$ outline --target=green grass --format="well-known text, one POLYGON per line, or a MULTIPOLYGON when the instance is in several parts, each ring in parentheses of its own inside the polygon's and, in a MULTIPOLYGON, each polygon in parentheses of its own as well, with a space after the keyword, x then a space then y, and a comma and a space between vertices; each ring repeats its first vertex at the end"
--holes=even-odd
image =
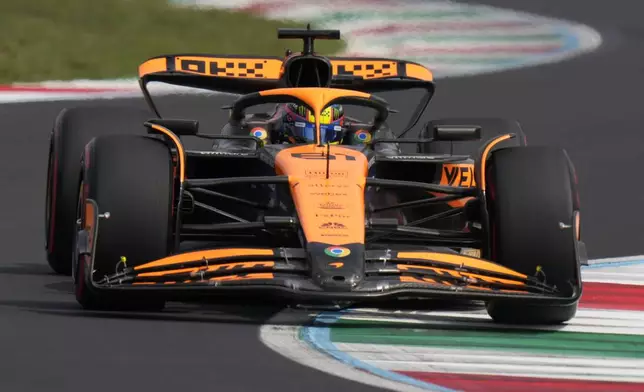
MULTIPOLYGON (((135 77, 140 63, 153 56, 172 53, 195 53, 283 55, 286 48, 301 51, 301 40, 277 40, 277 27, 302 27, 306 24, 286 21, 268 21, 247 14, 218 10, 200 10, 172 7, 164 0, 0 0, 0 83, 31 82, 44 80, 95 79, 135 77)), ((341 50, 344 43, 336 41, 318 41, 316 51, 327 54, 341 50)))

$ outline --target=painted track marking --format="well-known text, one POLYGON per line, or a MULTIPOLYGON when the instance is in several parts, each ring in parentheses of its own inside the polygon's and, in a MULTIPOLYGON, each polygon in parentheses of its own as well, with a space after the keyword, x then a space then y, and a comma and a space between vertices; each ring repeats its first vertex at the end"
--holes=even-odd
MULTIPOLYGON (((342 318, 349 322, 359 320, 378 323, 380 329, 396 325, 406 328, 446 328, 503 329, 505 335, 522 331, 523 327, 494 324, 483 309, 471 312, 449 311, 399 311, 383 312, 376 309, 356 309, 349 312, 322 313, 318 315, 314 326, 290 327, 262 326, 259 339, 280 353, 280 344, 305 346, 307 351, 319 351, 327 355, 313 360, 300 353, 295 361, 352 380, 380 386, 394 390, 406 390, 411 387, 417 390, 448 391, 454 390, 434 383, 442 377, 456 377, 460 380, 471 379, 472 385, 484 385, 488 382, 505 383, 510 381, 497 378, 501 376, 516 378, 515 388, 520 388, 522 384, 530 382, 536 387, 545 383, 554 383, 549 387, 558 390, 571 387, 568 383, 590 382, 599 384, 588 384, 587 388, 601 388, 601 380, 614 382, 615 390, 631 390, 644 381, 640 370, 644 359, 604 358, 598 366, 597 359, 572 356, 567 366, 555 365, 563 356, 556 354, 528 354, 517 351, 503 353, 519 360, 505 362, 505 370, 500 372, 496 367, 486 365, 493 357, 499 358, 499 352, 482 350, 476 352, 472 360, 462 357, 474 355, 471 349, 423 347, 365 345, 337 342, 332 339, 332 326, 342 318), (298 342, 286 342, 283 338, 277 345, 274 339, 275 327, 283 334, 285 329, 291 329, 290 333, 298 342), (396 385, 381 385, 384 378, 396 385), (536 379, 534 368, 540 366, 541 370, 536 379), (426 379, 426 374, 433 374, 432 379, 426 379), (476 372, 467 371, 478 366, 476 372), (487 377, 477 381, 476 377, 487 377), (395 367, 396 372, 388 368, 395 367)), ((543 333, 602 334, 606 336, 632 336, 637 339, 644 336, 644 319, 641 312, 597 309, 580 307, 577 316, 564 326, 547 326, 536 328, 543 333)), ((601 281, 601 270, 614 275, 614 270, 644 266, 644 256, 590 260, 591 266, 583 267, 583 275, 592 274, 593 280, 601 281)), ((617 282, 625 287, 624 281, 617 282)))

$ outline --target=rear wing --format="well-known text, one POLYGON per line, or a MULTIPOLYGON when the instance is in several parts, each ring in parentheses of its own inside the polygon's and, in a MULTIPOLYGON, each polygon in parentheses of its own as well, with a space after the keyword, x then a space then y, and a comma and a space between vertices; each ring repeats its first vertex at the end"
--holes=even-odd
POLYGON ((433 75, 430 70, 420 64, 402 60, 379 58, 328 57, 317 55, 314 50, 314 40, 319 39, 340 39, 340 30, 312 30, 308 24, 306 29, 278 29, 278 39, 303 39, 303 52, 293 53, 289 50, 284 58, 277 57, 192 54, 177 54, 154 57, 139 66, 139 82, 144 95, 149 105, 158 117, 161 117, 152 100, 147 88, 149 82, 154 81, 233 94, 247 94, 267 90, 289 87, 316 87, 343 88, 368 93, 423 88, 428 92, 421 100, 403 134, 416 125, 434 93, 433 75))
MULTIPOLYGON (((235 94, 244 94, 281 87, 280 82, 284 71, 282 58, 276 57, 208 55, 201 54, 167 55, 151 58, 139 66, 139 78, 144 85, 151 81, 159 81, 165 83, 212 90, 235 94)), ((433 86, 433 75, 426 67, 413 62, 382 58, 365 58, 327 57, 332 66, 331 88, 349 87, 354 90, 369 92, 384 91, 404 88, 433 86)))
MULTIPOLYGON (((211 55, 197 54, 181 54, 153 57, 139 66, 139 84, 148 104, 159 118, 161 117, 147 88, 149 82, 158 82, 233 94, 246 94, 283 87, 284 59, 277 57, 211 55)), ((366 58, 326 57, 332 68, 331 80, 328 87, 349 89, 369 93, 421 88, 428 92, 420 101, 406 129, 410 129, 418 122, 434 93, 433 75, 430 70, 420 64, 408 61, 382 58, 366 58)))

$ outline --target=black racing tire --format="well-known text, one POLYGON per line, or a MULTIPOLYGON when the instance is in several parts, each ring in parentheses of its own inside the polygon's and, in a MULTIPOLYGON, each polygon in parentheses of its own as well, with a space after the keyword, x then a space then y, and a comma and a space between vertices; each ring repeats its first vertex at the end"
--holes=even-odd
MULTIPOLYGON (((581 287, 578 248, 579 237, 578 224, 579 202, 574 168, 565 151, 557 148, 536 146, 532 147, 513 147, 498 150, 492 153, 488 162, 485 181, 486 185, 487 207, 490 219, 490 259, 500 264, 529 276, 539 275, 545 278, 545 283, 556 286, 561 293, 571 297, 581 287)), ((487 303, 488 314, 497 322, 520 324, 558 324, 568 321, 577 313, 578 299, 558 305, 508 300, 492 300, 487 303)))
POLYGON ((77 258, 75 290, 77 300, 85 309, 102 310, 158 310, 163 308, 165 301, 129 293, 116 293, 95 290, 91 282, 116 273, 121 256, 125 256, 129 268, 170 255, 172 239, 172 198, 174 185, 172 156, 169 148, 163 141, 150 137, 127 135, 113 135, 96 138, 89 143, 84 156, 80 186, 77 190, 79 197, 78 220, 86 222, 82 207, 87 199, 95 201, 100 214, 110 213, 109 218, 100 218, 95 245, 93 270, 90 274, 90 257, 82 256, 77 258))
POLYGON ((518 136, 495 145, 495 149, 501 148, 527 145, 527 139, 520 125, 517 121, 499 118, 446 118, 430 121, 427 127, 422 131, 421 138, 431 138, 430 130, 439 125, 477 125, 481 126, 481 140, 459 141, 439 141, 427 143, 423 143, 419 145, 419 152, 425 154, 436 154, 465 155, 470 156, 474 159, 478 157, 480 148, 491 139, 504 134, 513 133, 518 136))
POLYGON ((80 160, 85 146, 91 139, 98 136, 122 133, 134 133, 145 134, 143 122, 154 117, 149 111, 130 107, 105 107, 84 106, 65 109, 57 115, 50 137, 45 210, 45 248, 49 265, 57 274, 70 275, 72 268, 72 245, 74 234, 74 221, 76 213, 77 188, 79 179, 80 160))

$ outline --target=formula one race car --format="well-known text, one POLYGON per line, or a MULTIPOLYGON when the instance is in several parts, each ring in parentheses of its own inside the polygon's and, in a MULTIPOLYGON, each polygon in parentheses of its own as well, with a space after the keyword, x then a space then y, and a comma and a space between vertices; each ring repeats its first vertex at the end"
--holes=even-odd
POLYGON ((313 52, 314 39, 339 39, 339 30, 310 30, 281 29, 278 37, 304 39, 304 51, 283 58, 199 55, 168 55, 150 59, 139 67, 141 89, 157 119, 135 109, 104 106, 66 109, 58 117, 52 131, 47 192, 47 255, 53 270, 74 276, 76 299, 87 309, 161 309, 168 300, 271 294, 306 303, 360 303, 364 301, 441 298, 482 300, 495 321, 519 323, 562 323, 575 315, 581 291, 580 265, 585 262, 585 247, 580 238, 580 216, 575 171, 565 151, 555 148, 528 146, 517 122, 494 119, 446 119, 427 122, 417 139, 401 138, 418 123, 435 90, 431 72, 419 63, 386 59, 323 57, 313 52), (199 121, 161 117, 146 86, 151 80, 241 95, 227 108, 230 117, 219 133, 201 133, 199 121), (426 93, 406 128, 393 132, 386 122, 393 108, 375 92, 423 88, 426 93), (249 113, 256 107, 267 104, 305 107, 312 125, 308 140, 285 133, 274 113, 249 113), (333 105, 349 105, 375 112, 370 120, 349 119, 338 126, 323 120, 333 105), (187 136, 212 139, 213 149, 190 151, 181 140, 187 136), (332 144, 325 136, 330 129, 341 136, 332 144))

